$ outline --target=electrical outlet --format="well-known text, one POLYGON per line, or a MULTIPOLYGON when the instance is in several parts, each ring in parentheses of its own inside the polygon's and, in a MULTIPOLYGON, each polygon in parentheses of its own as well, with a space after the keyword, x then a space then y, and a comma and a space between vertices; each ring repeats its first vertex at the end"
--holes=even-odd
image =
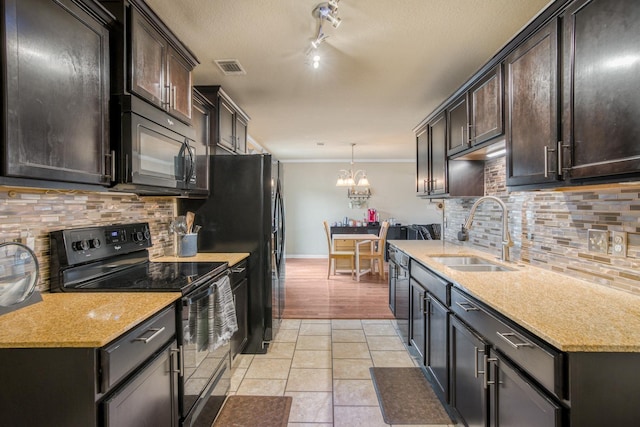
POLYGON ((593 252, 607 254, 608 252, 608 231, 602 230, 588 229, 588 251, 593 252))
POLYGON ((612 234, 612 255, 620 257, 626 257, 627 253, 627 232, 613 231, 612 234))

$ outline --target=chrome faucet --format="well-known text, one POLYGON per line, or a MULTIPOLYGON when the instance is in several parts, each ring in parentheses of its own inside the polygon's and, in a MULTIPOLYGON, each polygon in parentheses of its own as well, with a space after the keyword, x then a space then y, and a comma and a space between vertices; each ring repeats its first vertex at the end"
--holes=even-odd
POLYGON ((502 210, 502 255, 501 259, 504 261, 509 261, 509 247, 513 246, 513 242, 511 239, 508 229, 508 211, 504 202, 496 196, 485 196, 478 199, 473 205, 468 218, 464 225, 464 229, 468 230, 471 229, 473 218, 478 205, 485 201, 490 200, 494 201, 499 204, 502 210))

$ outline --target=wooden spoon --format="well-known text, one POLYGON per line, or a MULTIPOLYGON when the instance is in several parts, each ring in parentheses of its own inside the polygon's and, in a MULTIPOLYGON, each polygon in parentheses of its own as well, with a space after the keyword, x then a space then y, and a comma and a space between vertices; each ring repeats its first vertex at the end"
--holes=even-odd
POLYGON ((186 221, 187 229, 187 233, 191 233, 195 217, 195 214, 192 212, 188 211, 186 214, 186 221))

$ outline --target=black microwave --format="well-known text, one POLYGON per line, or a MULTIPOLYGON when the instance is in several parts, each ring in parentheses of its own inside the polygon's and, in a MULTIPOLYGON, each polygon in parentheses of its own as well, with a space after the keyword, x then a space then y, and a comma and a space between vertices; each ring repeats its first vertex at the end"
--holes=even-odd
POLYGON ((196 156, 207 156, 208 153, 196 153, 195 131, 192 127, 174 118, 163 111, 134 96, 124 95, 112 99, 112 134, 121 137, 114 144, 116 149, 112 154, 115 173, 114 189, 134 192, 139 194, 182 195, 191 189, 198 188, 196 165, 196 156))

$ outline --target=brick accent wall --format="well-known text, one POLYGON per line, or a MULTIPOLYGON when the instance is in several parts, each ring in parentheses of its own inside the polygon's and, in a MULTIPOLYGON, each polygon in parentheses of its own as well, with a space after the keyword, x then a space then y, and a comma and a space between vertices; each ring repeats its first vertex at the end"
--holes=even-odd
POLYGON ((173 237, 168 230, 169 223, 174 216, 176 205, 174 198, 145 198, 129 195, 106 193, 89 193, 42 190, 0 188, 0 242, 10 242, 29 234, 35 237, 35 250, 40 266, 39 291, 49 291, 49 232, 60 229, 119 223, 149 222, 152 237, 153 247, 149 250, 152 257, 164 255, 166 251, 171 252, 173 247, 173 237))

